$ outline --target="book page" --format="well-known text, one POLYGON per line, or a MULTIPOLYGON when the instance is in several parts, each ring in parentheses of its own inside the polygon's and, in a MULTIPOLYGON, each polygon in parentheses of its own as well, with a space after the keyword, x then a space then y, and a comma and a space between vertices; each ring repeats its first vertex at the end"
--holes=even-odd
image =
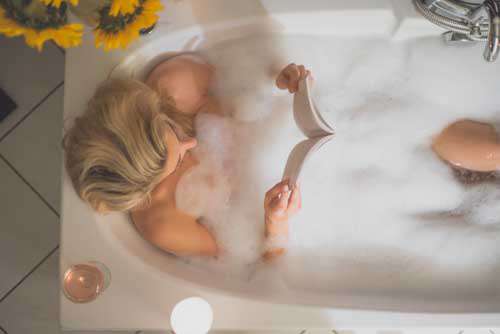
POLYGON ((294 94, 293 107, 293 112, 295 121, 300 130, 309 138, 312 138, 322 136, 327 136, 333 134, 334 132, 333 128, 325 121, 316 107, 311 97, 310 88, 310 79, 306 78, 306 79, 299 81, 299 90, 294 94))
POLYGON ((299 179, 301 172, 309 157, 322 147, 326 143, 330 141, 335 135, 331 134, 330 135, 321 137, 311 138, 305 140, 297 144, 293 149, 289 155, 282 179, 289 179, 289 187, 292 189, 299 179))

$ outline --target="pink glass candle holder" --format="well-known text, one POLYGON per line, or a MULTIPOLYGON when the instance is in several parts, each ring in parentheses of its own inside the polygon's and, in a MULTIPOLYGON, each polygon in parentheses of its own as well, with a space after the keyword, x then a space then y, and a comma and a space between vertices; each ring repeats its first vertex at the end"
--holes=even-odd
POLYGON ((66 297, 73 302, 78 303, 86 303, 94 300, 110 285, 111 276, 108 268, 104 264, 97 262, 88 262, 86 263, 76 264, 67 269, 63 276, 63 291, 66 297))

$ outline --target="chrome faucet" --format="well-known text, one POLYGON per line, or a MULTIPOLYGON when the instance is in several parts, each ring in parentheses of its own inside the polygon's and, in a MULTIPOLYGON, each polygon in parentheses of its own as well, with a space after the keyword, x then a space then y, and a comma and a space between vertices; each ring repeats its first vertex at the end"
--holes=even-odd
POLYGON ((479 11, 481 12, 485 12, 489 23, 489 28, 487 41, 487 45, 484 52, 484 58, 488 61, 494 61, 497 59, 499 51, 500 35, 500 1, 496 0, 486 0, 483 5, 479 11))
POLYGON ((500 0, 470 0, 466 1, 458 0, 413 0, 416 7, 422 15, 435 24, 449 30, 444 35, 445 39, 448 43, 477 41, 486 41, 486 45, 484 53, 484 59, 490 62, 497 60, 500 49, 500 0))

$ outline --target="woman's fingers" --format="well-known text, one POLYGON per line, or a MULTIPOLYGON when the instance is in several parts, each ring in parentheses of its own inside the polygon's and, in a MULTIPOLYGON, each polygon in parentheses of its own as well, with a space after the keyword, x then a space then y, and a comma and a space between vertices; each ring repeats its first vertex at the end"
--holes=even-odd
POLYGON ((283 71, 289 79, 291 79, 298 78, 300 74, 300 70, 299 72, 298 67, 295 63, 291 63, 285 67, 284 71, 283 71))
POLYGON ((265 198, 264 203, 265 201, 265 206, 268 206, 271 201, 281 193, 285 192, 289 190, 288 184, 288 180, 283 180, 274 186, 265 194, 265 198))
POLYGON ((269 204, 269 216, 272 218, 277 218, 287 213, 288 209, 288 205, 290 194, 289 190, 288 192, 282 193, 281 196, 276 196, 269 204))
POLYGON ((298 67, 300 75, 300 79, 302 79, 306 77, 306 73, 307 73, 305 68, 304 65, 299 65, 298 67))
POLYGON ((276 81, 277 87, 281 89, 288 89, 289 93, 294 93, 298 91, 299 81, 306 78, 310 73, 305 67, 304 65, 298 65, 291 63, 285 67, 279 75, 276 81))
POLYGON ((298 211, 301 207, 301 197, 300 190, 298 186, 295 186, 290 196, 288 203, 288 211, 290 211, 290 213, 294 213, 298 211))
POLYGON ((287 89, 288 87, 288 79, 286 73, 285 74, 283 70, 278 76, 276 80, 276 84, 279 89, 287 89))
POLYGON ((293 63, 292 63, 288 65, 280 72, 276 81, 277 86, 281 89, 289 89, 289 85, 291 80, 293 77, 293 68, 297 66, 293 63))
POLYGON ((292 191, 288 190, 287 182, 286 180, 279 183, 266 193, 266 199, 265 210, 267 218, 278 221, 285 219, 286 220, 292 215, 299 211, 301 207, 301 195, 299 187, 296 185, 292 191))
POLYGON ((291 63, 284 68, 279 75, 276 82, 278 88, 283 89, 288 89, 291 94, 293 92, 293 88, 296 82, 299 80, 300 76, 300 72, 298 69, 297 65, 293 63, 291 63))
POLYGON ((290 70, 290 77, 289 84, 288 88, 290 93, 294 93, 298 91, 299 87, 299 81, 305 78, 307 74, 307 72, 304 66, 305 65, 294 65, 290 70))
POLYGON ((298 82, 300 79, 300 71, 297 65, 293 64, 294 65, 290 67, 287 72, 289 77, 288 88, 289 92, 292 93, 296 92, 298 89, 298 82))
POLYGON ((283 211, 287 209, 288 207, 288 201, 290 198, 290 193, 288 190, 287 192, 281 193, 281 196, 277 196, 271 203, 271 210, 276 210, 283 211))

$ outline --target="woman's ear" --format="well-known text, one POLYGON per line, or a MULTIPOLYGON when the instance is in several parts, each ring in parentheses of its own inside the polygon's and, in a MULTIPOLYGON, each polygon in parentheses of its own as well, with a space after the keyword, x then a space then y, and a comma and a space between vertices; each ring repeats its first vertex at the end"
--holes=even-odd
POLYGON ((104 202, 99 202, 95 208, 95 209, 99 214, 104 215, 110 212, 109 208, 107 206, 104 202))

